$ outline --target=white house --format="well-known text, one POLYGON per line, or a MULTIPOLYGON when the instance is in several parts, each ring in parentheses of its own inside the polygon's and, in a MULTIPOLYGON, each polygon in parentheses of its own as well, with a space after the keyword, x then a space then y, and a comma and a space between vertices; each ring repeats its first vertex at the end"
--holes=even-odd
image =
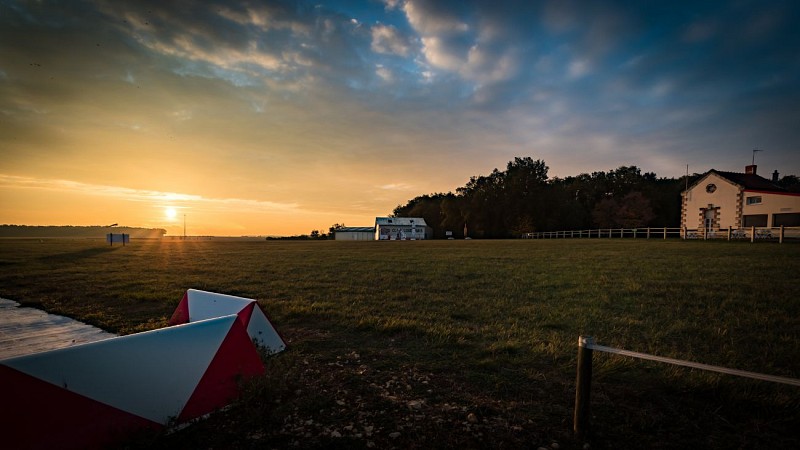
POLYGON ((423 218, 389 217, 376 217, 375 222, 375 240, 417 240, 432 239, 433 235, 432 228, 428 226, 423 218))
POLYGON ((769 180, 756 174, 757 165, 751 165, 745 167, 745 173, 725 172, 712 169, 702 176, 682 193, 681 226, 687 229, 709 230, 733 228, 754 227, 800 226, 800 193, 790 193, 776 184, 778 176, 777 170, 773 175, 773 179, 769 180))

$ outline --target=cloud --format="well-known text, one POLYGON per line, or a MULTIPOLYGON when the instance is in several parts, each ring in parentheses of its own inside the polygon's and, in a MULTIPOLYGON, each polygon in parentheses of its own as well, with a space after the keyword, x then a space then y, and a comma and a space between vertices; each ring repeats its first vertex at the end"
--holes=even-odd
POLYGON ((394 75, 391 70, 387 68, 380 65, 379 64, 376 68, 376 73, 380 78, 386 82, 393 82, 394 80, 394 75))
POLYGON ((415 189, 415 186, 407 184, 401 183, 396 183, 392 184, 388 184, 379 186, 379 189, 393 191, 393 190, 404 191, 411 191, 415 189))
POLYGON ((395 54, 401 56, 408 56, 411 50, 411 47, 407 39, 402 36, 394 26, 389 25, 377 24, 371 28, 372 40, 371 47, 374 52, 385 54, 395 54))
POLYGON ((576 79, 581 78, 588 74, 590 70, 590 66, 588 61, 581 59, 570 61, 568 68, 568 77, 571 79, 576 79))
POLYGON ((441 2, 434 0, 407 0, 404 5, 403 9, 410 24, 417 32, 423 35, 436 35, 461 34, 469 31, 470 27, 459 15, 460 11, 456 3, 441 2))
POLYGON ((92 196, 111 197, 119 200, 157 204, 168 204, 205 210, 233 210, 240 211, 245 210, 257 212, 299 212, 297 203, 281 203, 259 200, 235 198, 210 198, 198 195, 128 188, 116 186, 90 184, 71 180, 57 179, 48 179, 0 174, 0 189, 28 189, 54 191, 92 196))

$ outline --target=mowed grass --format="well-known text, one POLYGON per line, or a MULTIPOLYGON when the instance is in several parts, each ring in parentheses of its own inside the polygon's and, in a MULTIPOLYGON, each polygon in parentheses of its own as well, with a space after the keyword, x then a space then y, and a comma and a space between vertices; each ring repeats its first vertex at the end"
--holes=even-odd
MULTIPOLYGON (((214 443, 215 436, 225 437, 216 447, 256 445, 265 437, 278 446, 393 446, 540 447, 557 440, 564 447, 584 445, 571 436, 578 335, 592 335, 603 345, 751 371, 800 378, 800 244, 603 239, 581 240, 431 241, 406 242, 136 241, 123 248, 92 240, 0 240, 0 296, 76 318, 122 335, 163 326, 188 287, 258 299, 291 348, 268 362, 272 387, 253 390, 241 405, 216 418, 172 436, 156 436, 147 445, 175 446, 179 442, 214 443), (345 385, 388 413, 373 420, 384 434, 347 433, 345 427, 360 419, 336 407, 347 395, 335 392, 345 385), (279 428, 281 415, 290 414, 325 425, 310 437, 298 428, 279 428), (396 379, 420 379, 424 374, 425 386, 407 382, 408 392, 385 394, 396 379), (235 427, 264 428, 248 441, 230 441, 235 427), (339 370, 344 371, 319 388, 307 374, 339 370), (356 365, 365 382, 352 381, 346 362, 356 365), (405 400, 423 401, 409 420, 405 400), (438 421, 418 423, 426 413, 438 421), (223 433, 216 421, 223 420, 229 431, 223 433), (400 437, 386 437, 397 428, 400 437), (269 409, 258 404, 276 401, 269 409), (403 407, 392 411, 392 401, 403 407)), ((679 448, 687 445, 714 448, 800 448, 800 388, 737 378, 596 353, 591 448, 679 448)))

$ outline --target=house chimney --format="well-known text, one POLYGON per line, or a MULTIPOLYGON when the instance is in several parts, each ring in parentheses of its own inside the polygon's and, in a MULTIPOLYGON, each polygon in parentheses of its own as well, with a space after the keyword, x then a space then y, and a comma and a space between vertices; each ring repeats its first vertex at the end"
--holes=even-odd
POLYGON ((756 173, 757 165, 753 164, 754 165, 749 165, 745 167, 745 174, 751 174, 755 175, 756 173))
POLYGON ((776 170, 775 170, 772 175, 772 181, 773 183, 777 183, 779 179, 779 172, 776 170))

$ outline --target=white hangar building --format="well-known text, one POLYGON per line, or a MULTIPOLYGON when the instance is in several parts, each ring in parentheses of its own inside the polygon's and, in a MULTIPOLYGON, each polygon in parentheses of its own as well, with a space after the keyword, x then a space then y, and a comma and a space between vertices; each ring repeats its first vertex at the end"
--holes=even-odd
POLYGON ((375 227, 341 227, 334 230, 335 236, 335 240, 346 240, 367 241, 375 240, 375 227))

